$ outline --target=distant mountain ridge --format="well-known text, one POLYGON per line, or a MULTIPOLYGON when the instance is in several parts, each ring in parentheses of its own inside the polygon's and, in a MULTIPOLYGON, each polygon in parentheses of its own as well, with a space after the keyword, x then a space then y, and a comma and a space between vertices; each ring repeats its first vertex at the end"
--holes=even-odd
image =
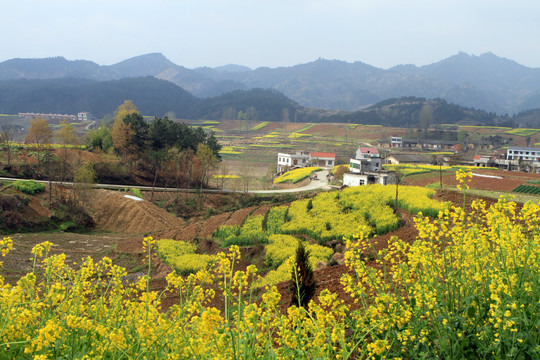
POLYGON ((530 68, 490 53, 477 56, 460 53, 435 63, 418 67, 414 65, 401 65, 385 70, 360 62, 349 63, 344 61, 319 59, 315 61, 288 67, 251 69, 240 65, 227 65, 215 68, 203 67, 191 69, 175 64, 159 53, 152 53, 128 59, 113 65, 102 66, 88 60, 67 60, 61 57, 42 59, 12 59, 0 63, 0 80, 29 79, 54 79, 68 77, 90 79, 99 81, 118 80, 123 78, 151 76, 172 82, 200 98, 209 98, 237 90, 247 90, 255 88, 269 88, 278 90, 302 106, 335 110, 358 110, 386 99, 410 96, 429 98, 441 98, 455 104, 501 114, 517 112, 540 107, 540 68, 530 68))
POLYGON ((485 125, 535 127, 540 127, 540 109, 530 110, 511 117, 503 116, 446 102, 444 99, 430 99, 414 97, 404 97, 385 100, 367 108, 353 112, 318 109, 303 107, 277 90, 265 89, 238 90, 217 96, 203 99, 198 98, 173 83, 150 76, 103 81, 75 78, 42 79, 32 80, 24 79, 0 81, 0 113, 15 114, 22 112, 75 114, 80 111, 89 111, 98 118, 112 115, 117 106, 127 99, 132 100, 144 115, 163 117, 172 112, 175 118, 184 119, 207 119, 211 120, 232 119, 246 119, 252 121, 311 122, 335 122, 357 124, 368 124, 403 127, 422 127, 421 112, 427 106, 434 116, 428 121, 434 126, 444 124, 485 125))

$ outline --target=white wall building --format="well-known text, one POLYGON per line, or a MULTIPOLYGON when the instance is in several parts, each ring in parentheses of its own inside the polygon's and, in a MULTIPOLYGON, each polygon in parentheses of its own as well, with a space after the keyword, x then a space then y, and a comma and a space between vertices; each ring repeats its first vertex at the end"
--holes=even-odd
POLYGON ((391 136, 390 141, 391 142, 390 146, 393 148, 402 148, 403 146, 403 137, 391 136))
POLYGON ((390 172, 382 172, 380 173, 360 173, 362 174, 354 173, 345 173, 343 176, 343 185, 352 186, 361 186, 365 185, 376 184, 387 185, 390 172))
POLYGON ((540 161, 540 148, 522 147, 508 147, 506 158, 509 160, 515 160, 536 161, 540 161))
POLYGON ((79 121, 83 121, 92 120, 93 117, 92 116, 89 112, 80 112, 77 114, 77 118, 79 121))
POLYGON ((285 171, 285 168, 306 167, 308 163, 309 158, 309 154, 306 152, 298 152, 294 154, 278 153, 277 170, 279 172, 285 171))

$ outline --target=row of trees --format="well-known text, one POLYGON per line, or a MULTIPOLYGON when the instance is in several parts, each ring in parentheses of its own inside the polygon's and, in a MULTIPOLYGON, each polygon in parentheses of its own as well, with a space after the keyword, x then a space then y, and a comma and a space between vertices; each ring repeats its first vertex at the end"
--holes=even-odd
MULTIPOLYGON (((155 118, 149 122, 145 121, 136 106, 130 101, 126 101, 115 111, 113 124, 103 124, 97 129, 90 131, 87 137, 88 144, 94 150, 118 155, 120 162, 108 159, 91 166, 107 179, 111 173, 117 179, 135 180, 136 175, 148 178, 150 172, 153 176, 153 185, 160 179, 165 186, 188 187, 193 186, 200 187, 207 186, 210 170, 216 166, 220 159, 220 147, 213 133, 207 133, 199 127, 194 128, 182 123, 177 123, 166 118, 155 118), (116 177, 117 173, 124 175, 116 177)), ((76 170, 83 164, 73 164, 68 161, 70 146, 79 144, 79 139, 75 132, 74 126, 66 121, 62 121, 58 130, 54 132, 45 118, 34 118, 31 122, 25 141, 34 145, 32 149, 26 150, 38 160, 37 166, 32 166, 33 177, 42 177, 62 182, 74 178, 76 170), (61 144, 60 148, 51 146, 53 142, 61 144)), ((0 141, 6 150, 8 167, 11 167, 15 132, 4 126, 0 132, 0 141)))
POLYGON ((93 148, 108 152, 114 151, 125 165, 133 172, 136 165, 141 164, 152 170, 154 186, 160 174, 166 186, 173 182, 177 186, 207 186, 210 171, 220 159, 220 145, 212 132, 207 133, 200 127, 191 127, 183 123, 175 122, 167 118, 155 118, 150 122, 145 121, 136 106, 130 101, 126 101, 118 107, 114 115, 114 122, 110 128, 103 124, 97 129, 90 131, 88 138, 89 143, 93 148))

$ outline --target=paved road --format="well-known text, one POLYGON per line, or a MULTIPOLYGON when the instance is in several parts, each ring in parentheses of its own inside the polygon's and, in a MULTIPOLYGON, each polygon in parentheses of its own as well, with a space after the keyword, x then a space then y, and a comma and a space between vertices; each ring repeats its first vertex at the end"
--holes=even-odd
POLYGON ((332 188, 328 184, 328 177, 327 179, 328 171, 326 170, 315 172, 319 180, 313 180, 307 185, 302 187, 287 189, 263 190, 249 190, 250 193, 264 194, 279 193, 283 193, 300 192, 313 190, 318 189, 328 190, 332 188))
MULTIPOLYGON (((313 180, 307 185, 302 187, 287 189, 261 190, 248 190, 248 193, 261 194, 270 194, 302 192, 318 189, 328 190, 331 188, 328 184, 328 178, 327 180, 328 170, 323 170, 315 173, 319 180, 313 180)), ((115 189, 136 188, 140 190, 149 191, 153 190, 151 186, 120 185, 112 184, 95 184, 94 188, 115 189)), ((207 193, 243 193, 244 191, 221 190, 217 189, 202 189, 202 192, 207 193)), ((154 191, 178 191, 174 188, 154 187, 154 191)), ((28 180, 26 179, 21 179, 4 177, 0 177, 0 181, 5 181, 28 180)), ((197 192, 198 189, 191 188, 189 189, 183 188, 178 190, 180 192, 197 192)), ((73 183, 69 182, 63 182, 63 186, 73 186, 73 183)), ((50 181, 38 180, 34 180, 37 182, 48 184, 50 181)), ((53 180, 51 184, 58 185, 61 183, 53 180)))

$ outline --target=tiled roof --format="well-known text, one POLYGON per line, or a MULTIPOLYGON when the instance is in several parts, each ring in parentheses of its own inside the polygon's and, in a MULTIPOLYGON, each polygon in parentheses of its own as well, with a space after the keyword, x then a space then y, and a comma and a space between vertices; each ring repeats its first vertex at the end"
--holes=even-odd
POLYGON ((374 147, 361 147, 357 148, 359 149, 361 153, 366 153, 377 154, 379 153, 377 149, 374 147))
POLYGON ((335 153, 323 152, 311 152, 310 155, 313 158, 335 158, 335 153))

